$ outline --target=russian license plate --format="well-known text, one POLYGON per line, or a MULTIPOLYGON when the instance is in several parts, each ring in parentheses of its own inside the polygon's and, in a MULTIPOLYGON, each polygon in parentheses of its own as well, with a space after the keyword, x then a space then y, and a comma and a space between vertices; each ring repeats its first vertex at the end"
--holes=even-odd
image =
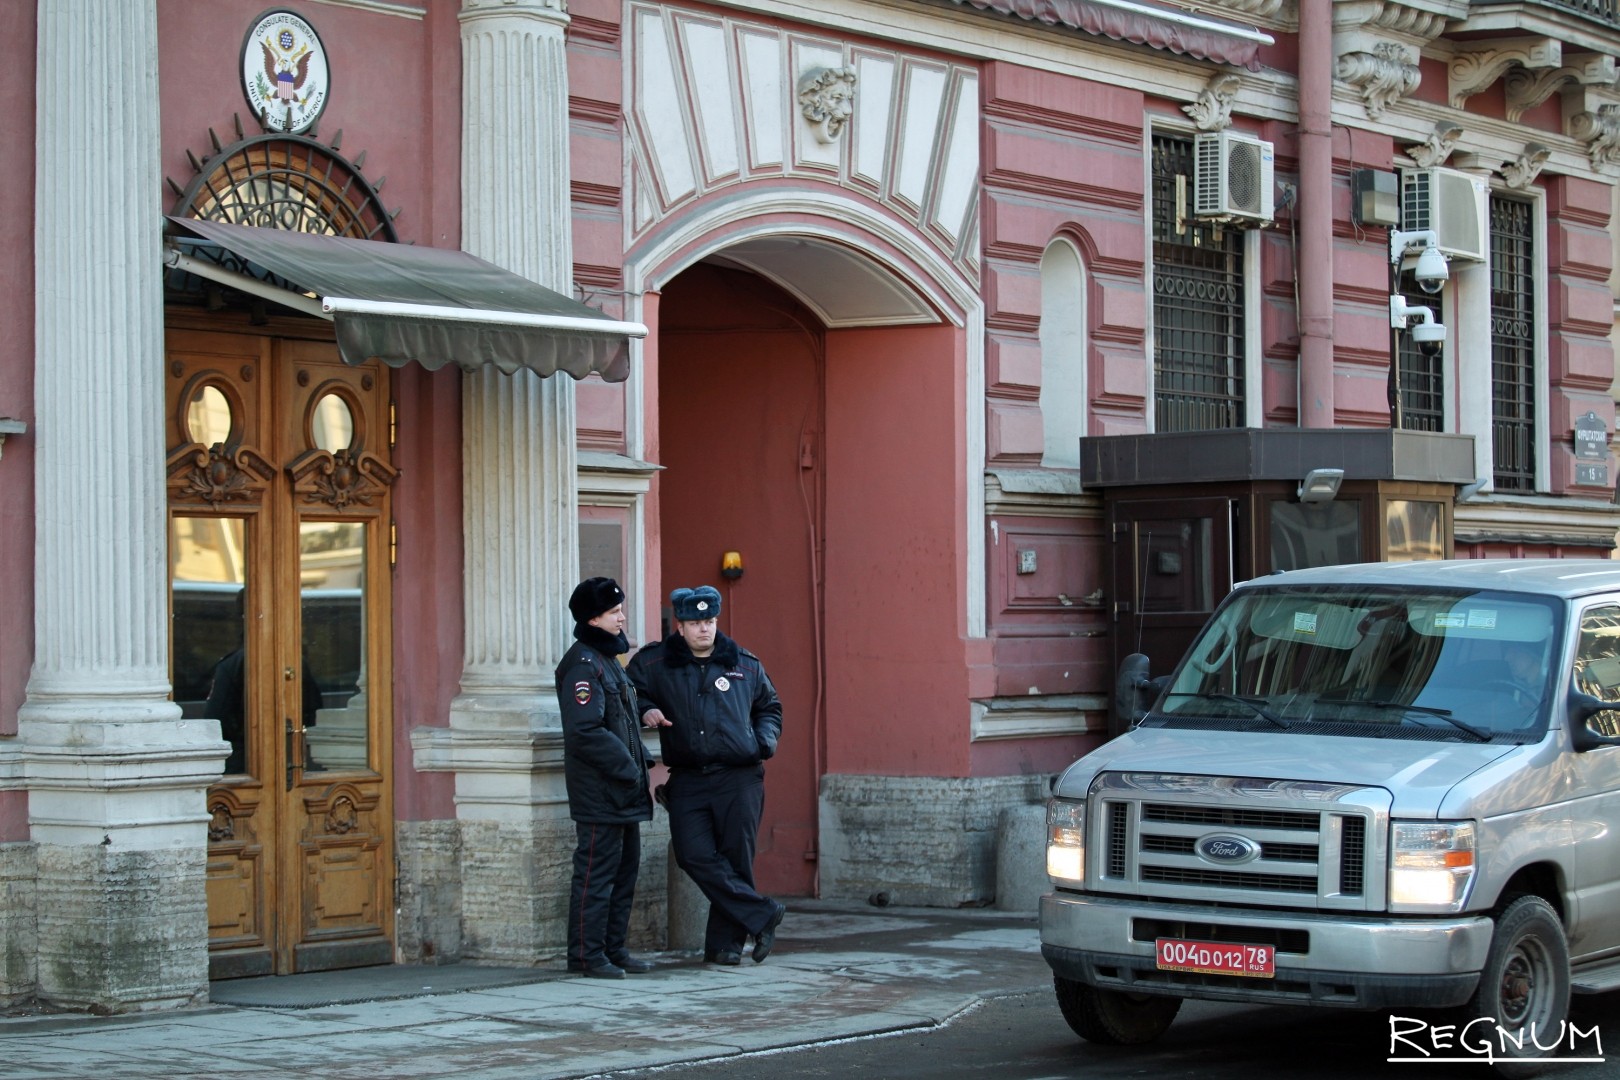
POLYGON ((1157 968, 1168 970, 1265 978, 1275 977, 1275 960, 1274 947, 1270 945, 1224 943, 1162 938, 1156 941, 1157 968))

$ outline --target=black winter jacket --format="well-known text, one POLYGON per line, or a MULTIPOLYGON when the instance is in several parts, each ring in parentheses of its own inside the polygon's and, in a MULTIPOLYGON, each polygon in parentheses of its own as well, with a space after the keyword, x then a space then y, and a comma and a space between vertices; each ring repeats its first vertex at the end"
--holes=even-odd
POLYGON ((657 706, 672 724, 658 729, 664 763, 673 769, 756 764, 775 755, 783 713, 776 691, 758 658, 721 633, 709 657, 694 656, 678 632, 638 651, 627 667, 644 712, 657 706))
POLYGON ((639 736, 641 710, 637 705, 635 691, 616 656, 627 649, 624 639, 587 624, 575 624, 576 643, 565 653, 556 670, 556 689, 562 716, 565 780, 572 819, 580 823, 629 824, 652 819, 653 812, 648 779, 650 760, 639 736))

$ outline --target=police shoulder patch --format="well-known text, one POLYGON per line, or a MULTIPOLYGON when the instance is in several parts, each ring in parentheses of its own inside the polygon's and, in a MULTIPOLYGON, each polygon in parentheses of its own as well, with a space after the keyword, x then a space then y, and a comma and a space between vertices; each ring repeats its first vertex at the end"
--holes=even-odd
POLYGON ((587 681, 578 681, 574 687, 574 697, 577 703, 581 705, 585 705, 589 703, 592 695, 591 684, 587 681))

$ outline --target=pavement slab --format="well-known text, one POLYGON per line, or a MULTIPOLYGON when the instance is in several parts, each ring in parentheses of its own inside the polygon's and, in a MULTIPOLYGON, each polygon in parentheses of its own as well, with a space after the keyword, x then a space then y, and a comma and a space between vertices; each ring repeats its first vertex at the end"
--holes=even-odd
POLYGON ((878 909, 855 903, 791 899, 776 949, 764 965, 706 966, 696 953, 646 953, 657 966, 651 973, 613 982, 582 979, 554 967, 530 969, 450 965, 435 967, 399 966, 214 983, 208 1006, 111 1017, 59 1014, 0 1015, 0 1080, 211 1078, 266 1080, 317 1075, 334 1080, 397 1080, 454 1075, 460 1080, 568 1080, 937 1026, 987 997, 1048 987, 1051 975, 1039 953, 1036 916, 984 910, 878 909))

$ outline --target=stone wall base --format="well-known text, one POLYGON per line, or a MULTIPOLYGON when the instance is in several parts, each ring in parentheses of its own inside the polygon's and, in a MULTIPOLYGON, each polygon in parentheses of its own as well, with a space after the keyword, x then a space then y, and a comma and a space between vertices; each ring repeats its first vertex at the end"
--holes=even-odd
MULTIPOLYGON (((565 818, 526 822, 466 821, 400 822, 396 829, 399 889, 396 953, 399 962, 429 964, 462 962, 493 965, 534 966, 560 964, 565 958, 567 938, 566 920, 575 836, 573 823, 565 818)), ((668 853, 668 821, 660 810, 657 819, 641 826, 642 857, 630 930, 631 948, 655 950, 665 948, 668 853)))
POLYGON ((37 848, 32 842, 0 843, 0 1006, 10 1006, 33 998, 37 992, 37 848))
POLYGON ((990 905, 996 901, 996 837, 1002 808, 1045 803, 1049 780, 1046 775, 978 778, 947 778, 826 775, 820 788, 820 886, 822 898, 870 900, 874 903, 947 908, 990 905))
POLYGON ((100 1013, 124 1013, 203 1003, 207 1000, 208 978, 205 855, 204 847, 145 850, 38 844, 36 905, 38 998, 57 1006, 100 1013))

